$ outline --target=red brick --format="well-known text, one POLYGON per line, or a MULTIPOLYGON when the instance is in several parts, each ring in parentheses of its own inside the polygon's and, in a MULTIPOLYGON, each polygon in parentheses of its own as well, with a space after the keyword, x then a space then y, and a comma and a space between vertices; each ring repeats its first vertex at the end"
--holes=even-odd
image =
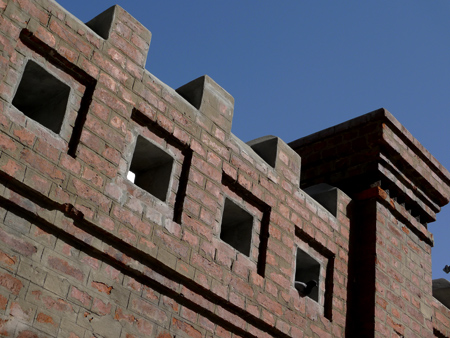
POLYGON ((124 39, 118 35, 114 32, 110 35, 110 41, 120 50, 129 57, 140 66, 143 66, 145 62, 145 58, 143 54, 139 52, 130 44, 124 39))
POLYGON ((332 336, 327 332, 326 332, 320 328, 315 325, 311 325, 310 327, 312 331, 318 335, 319 337, 324 338, 331 338, 332 336))
POLYGON ((31 1, 27 0, 13 0, 13 2, 17 3, 23 10, 31 14, 31 15, 39 20, 39 22, 45 26, 47 25, 49 18, 49 14, 41 10, 34 5, 31 1))
POLYGON ((137 327, 139 332, 143 334, 148 334, 148 333, 153 331, 154 325, 151 323, 143 319, 138 319, 137 322, 137 327))
POLYGON ((37 30, 36 28, 35 36, 47 45, 53 48, 55 48, 56 44, 56 40, 55 36, 51 33, 49 32, 41 26, 38 26, 37 30))
POLYGON ((151 230, 151 226, 148 224, 142 221, 135 215, 129 211, 118 206, 114 206, 113 213, 114 216, 119 220, 127 224, 129 224, 139 233, 147 235, 149 234, 151 230))
POLYGON ((168 235, 161 231, 156 231, 156 237, 160 239, 161 240, 161 244, 172 252, 180 256, 181 257, 188 257, 189 249, 189 247, 183 244, 183 243, 176 239, 168 235))
POLYGON ((127 59, 119 52, 115 49, 113 48, 109 48, 107 51, 107 53, 114 62, 119 65, 122 69, 125 68, 127 61, 127 59))
POLYGON ((60 151, 56 148, 54 147, 50 144, 41 139, 39 139, 36 144, 35 146, 35 150, 50 160, 56 163, 57 163, 59 159, 60 151))
POLYGON ((264 307, 269 311, 278 315, 282 315, 282 308, 280 304, 272 299, 266 295, 262 293, 260 293, 256 296, 256 300, 264 307))
POLYGON ((62 183, 65 179, 66 175, 61 171, 57 169, 55 165, 51 164, 50 162, 39 156, 38 156, 27 149, 24 149, 21 153, 21 160, 28 164, 35 169, 39 171, 43 174, 57 181, 62 183))
POLYGON ((92 47, 77 36, 68 30, 63 27, 57 20, 52 19, 50 23, 49 28, 59 36, 71 46, 77 49, 81 52, 86 55, 90 55, 92 51, 92 47))
POLYGON ((114 319, 120 321, 125 321, 131 324, 133 324, 136 320, 136 318, 131 314, 125 314, 121 308, 119 307, 118 306, 115 312, 114 319))
POLYGON ((53 318, 50 316, 43 313, 38 313, 38 315, 36 317, 36 321, 40 323, 49 324, 55 327, 58 327, 58 324, 54 322, 53 318))
MULTIPOLYGON (((8 301, 8 298, 7 298, 0 294, 0 310, 6 310, 7 305, 8 301)), ((0 329, 1 327, 1 321, 0 323, 0 329)))
POLYGON ((101 139, 106 141, 116 148, 120 150, 124 148, 124 144, 125 140, 122 136, 118 134, 112 129, 105 124, 94 118, 88 116, 86 122, 86 126, 93 132, 98 135, 101 139))
POLYGON ((113 288, 112 286, 108 286, 108 285, 102 282, 98 282, 94 281, 91 284, 91 286, 98 290, 100 292, 105 293, 109 295, 111 292, 113 288))
POLYGON ((90 169, 89 168, 85 168, 85 169, 82 176, 85 180, 90 182, 96 186, 97 187, 102 187, 103 183, 103 178, 99 175, 90 169))
POLYGON ((106 144, 105 149, 102 154, 105 158, 114 164, 118 165, 120 163, 121 157, 121 153, 117 150, 114 148, 113 148, 106 144))
POLYGON ((101 71, 99 79, 99 83, 103 84, 104 86, 112 92, 115 93, 117 92, 117 85, 114 79, 108 75, 101 71))
POLYGON ((102 88, 98 88, 94 93, 95 97, 112 109, 116 112, 123 116, 124 116, 128 115, 127 110, 128 112, 127 106, 111 93, 102 88))
POLYGON ((102 300, 101 300, 97 298, 94 298, 92 306, 92 310, 102 316, 105 316, 111 313, 112 305, 112 304, 108 302, 106 305, 102 300))
POLYGON ((91 166, 95 168, 100 172, 104 173, 107 176, 111 178, 115 176, 116 176, 117 170, 114 165, 113 165, 91 151, 83 147, 80 150, 79 158, 90 165, 91 166))
POLYGON ((109 210, 111 202, 104 195, 97 191, 93 189, 81 181, 77 179, 72 179, 71 183, 77 195, 91 202, 95 205, 97 205, 105 212, 109 210))
POLYGON ((92 300, 92 297, 90 296, 85 292, 84 292, 73 286, 70 293, 70 296, 82 303, 84 307, 89 308, 92 300))
POLYGON ((30 170, 26 173, 25 181, 24 182, 30 187, 44 195, 48 195, 51 186, 51 182, 41 176, 34 173, 30 170))
POLYGON ((71 276, 80 281, 83 281, 84 277, 84 273, 79 269, 75 267, 72 266, 69 262, 57 257, 49 256, 47 260, 49 266, 54 269, 59 271, 67 275, 71 276))
POLYGON ((146 51, 148 50, 149 46, 148 42, 143 39, 133 32, 132 36, 131 37, 131 42, 140 49, 145 52, 146 51))
POLYGON ((14 235, 8 233, 2 229, 0 229, 0 240, 15 251, 25 256, 31 256, 37 252, 37 248, 33 245, 25 240, 14 235))
POLYGON ((172 322, 173 327, 186 333, 188 337, 196 338, 200 338, 202 337, 202 333, 196 329, 191 325, 183 321, 174 318, 173 317, 172 322))
MULTIPOLYGON (((69 312, 67 313, 75 312, 74 309, 71 304, 62 299, 56 299, 52 297, 48 296, 44 296, 43 298, 42 296, 42 301, 45 305, 46 309, 50 310, 54 310, 58 312, 69 312)), ((40 299, 39 295, 37 298, 40 299)))
POLYGON ((89 61, 85 58, 81 56, 79 56, 78 61, 78 66, 82 69, 93 78, 96 79, 98 78, 99 73, 99 69, 89 61))
POLYGON ((108 60, 103 57, 100 53, 96 52, 94 52, 93 60, 98 66, 104 70, 109 74, 110 74, 120 82, 125 84, 128 80, 129 76, 118 67, 108 60))
POLYGON ((206 272, 214 277, 219 280, 222 280, 223 276, 223 274, 222 270, 218 265, 199 255, 193 252, 191 255, 191 261, 190 259, 191 265, 195 267, 200 268, 201 271, 205 271, 206 272))
POLYGON ((9 151, 10 153, 15 151, 17 148, 16 143, 11 139, 7 136, 1 133, 0 134, 0 147, 2 150, 9 151))
POLYGON ((40 338, 37 334, 31 331, 27 330, 23 330, 19 332, 17 338, 40 338))
POLYGON ((81 135, 81 142, 89 148, 94 151, 98 153, 101 153, 105 147, 106 144, 104 140, 103 140, 98 136, 90 132, 86 129, 84 129, 81 135))
POLYGON ((167 323, 169 319, 165 312, 161 310, 156 306, 152 304, 142 300, 138 299, 131 300, 131 309, 144 316, 152 320, 161 325, 163 325, 167 323))
POLYGON ((133 245, 135 245, 137 241, 137 237, 135 233, 129 230, 125 227, 121 227, 118 231, 118 237, 127 243, 133 245))
POLYGON ((60 42, 57 49, 59 53, 60 54, 70 62, 75 64, 76 63, 79 56, 78 52, 75 51, 62 42, 60 42))
POLYGON ((4 273, 0 272, 0 286, 1 286, 5 288, 13 294, 18 295, 24 285, 23 284, 20 280, 5 272, 4 273))
POLYGON ((20 179, 23 177, 24 167, 17 162, 11 159, 8 159, 6 164, 1 167, 1 170, 8 175, 15 178, 20 179))

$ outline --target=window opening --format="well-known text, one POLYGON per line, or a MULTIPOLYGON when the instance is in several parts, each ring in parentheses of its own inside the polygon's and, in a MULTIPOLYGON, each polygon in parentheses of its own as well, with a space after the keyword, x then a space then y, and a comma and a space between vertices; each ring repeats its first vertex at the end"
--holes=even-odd
POLYGON ((222 240, 246 256, 250 256, 250 252, 253 226, 253 216, 231 200, 226 198, 223 212, 220 237, 222 240))
POLYGON ((319 301, 319 291, 318 293, 320 278, 320 263, 318 262, 303 250, 299 248, 297 248, 295 277, 294 285, 299 292, 300 296, 305 297, 305 296, 309 297, 317 302, 319 301))
POLYGON ((70 87, 58 79, 36 63, 30 60, 26 66, 21 80, 13 100, 12 104, 29 118, 34 120, 55 133, 59 134, 64 119, 70 92, 70 87))
POLYGON ((167 193, 169 189, 170 180, 174 161, 170 155, 141 136, 138 136, 130 167, 130 168, 126 178, 139 187, 145 190, 157 198, 164 202, 166 201, 167 193))

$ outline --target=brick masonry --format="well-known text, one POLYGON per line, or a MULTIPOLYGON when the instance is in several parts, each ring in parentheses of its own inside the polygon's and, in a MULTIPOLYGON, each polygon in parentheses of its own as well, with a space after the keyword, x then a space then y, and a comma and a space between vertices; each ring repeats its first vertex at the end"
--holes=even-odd
MULTIPOLYGON (((0 337, 130 338, 139 337, 450 337, 450 311, 431 296, 431 249, 433 238, 426 228, 450 197, 450 175, 389 112, 382 109, 288 144, 273 136, 245 144, 231 133, 234 101, 228 93, 207 76, 195 80, 174 91, 144 69, 151 38, 150 32, 119 6, 112 7, 87 26, 50 0, 0 0, 0 337), (71 89, 60 133, 56 133, 13 105, 27 62, 34 62, 71 89), (127 177, 139 137, 151 144, 147 152, 157 149, 173 159, 163 191, 164 198, 159 198, 127 177), (235 248, 236 241, 221 240, 222 216, 227 199, 251 217, 249 237, 238 231, 235 238, 249 241, 249 255, 235 248), (317 300, 300 296, 294 286, 295 275, 303 263, 296 260, 298 249, 318 264, 317 300), (332 186, 332 196, 319 203, 304 191, 324 182, 332 186)), ((154 176, 161 174, 152 168, 154 176)))

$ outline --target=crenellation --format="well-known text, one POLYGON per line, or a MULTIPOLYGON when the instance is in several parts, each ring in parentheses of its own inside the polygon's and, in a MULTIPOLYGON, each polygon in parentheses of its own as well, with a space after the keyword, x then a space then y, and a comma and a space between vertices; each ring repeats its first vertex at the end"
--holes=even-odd
POLYGON ((449 336, 449 310, 433 297, 430 265, 433 237, 426 227, 450 198, 450 175, 389 112, 382 109, 287 144, 277 136, 267 136, 245 143, 231 133, 235 99, 206 74, 175 90, 144 69, 152 34, 120 6, 113 6, 84 25, 52 0, 0 0, 1 22, 0 99, 0 336, 36 335, 54 337, 173 337, 178 336, 251 337, 434 336, 449 336), (49 109, 49 99, 68 88, 66 108, 56 122, 56 109, 49 109), (33 91, 46 85, 51 95, 31 101, 33 91), (313 281, 318 285, 303 294, 294 285, 313 281))

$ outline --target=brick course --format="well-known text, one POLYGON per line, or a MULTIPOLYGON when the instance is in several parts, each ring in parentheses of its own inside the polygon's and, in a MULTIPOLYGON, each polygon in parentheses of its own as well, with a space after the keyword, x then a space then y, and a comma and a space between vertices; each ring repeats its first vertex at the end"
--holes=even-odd
POLYGON ((83 25, 52 0, 0 0, 0 80, 0 336, 29 337, 259 337, 420 337, 450 337, 450 311, 431 296, 431 256, 432 236, 426 228, 450 197, 450 175, 386 110, 380 110, 288 144, 277 138, 269 137, 271 147, 248 146, 231 133, 234 99, 207 75, 173 90, 144 69, 151 38, 149 31, 117 5, 102 14, 103 23, 83 25), (12 103, 26 65, 31 59, 71 88, 61 132, 55 133, 18 110, 12 103), (138 136, 143 137, 174 160, 165 202, 128 180, 127 175, 138 136), (253 216, 250 251, 248 257, 220 238, 225 199, 229 199, 253 216), (319 265, 318 301, 300 295, 294 287, 297 247, 319 265), (306 193, 306 189, 322 182, 334 186, 336 209, 333 213, 306 193))

